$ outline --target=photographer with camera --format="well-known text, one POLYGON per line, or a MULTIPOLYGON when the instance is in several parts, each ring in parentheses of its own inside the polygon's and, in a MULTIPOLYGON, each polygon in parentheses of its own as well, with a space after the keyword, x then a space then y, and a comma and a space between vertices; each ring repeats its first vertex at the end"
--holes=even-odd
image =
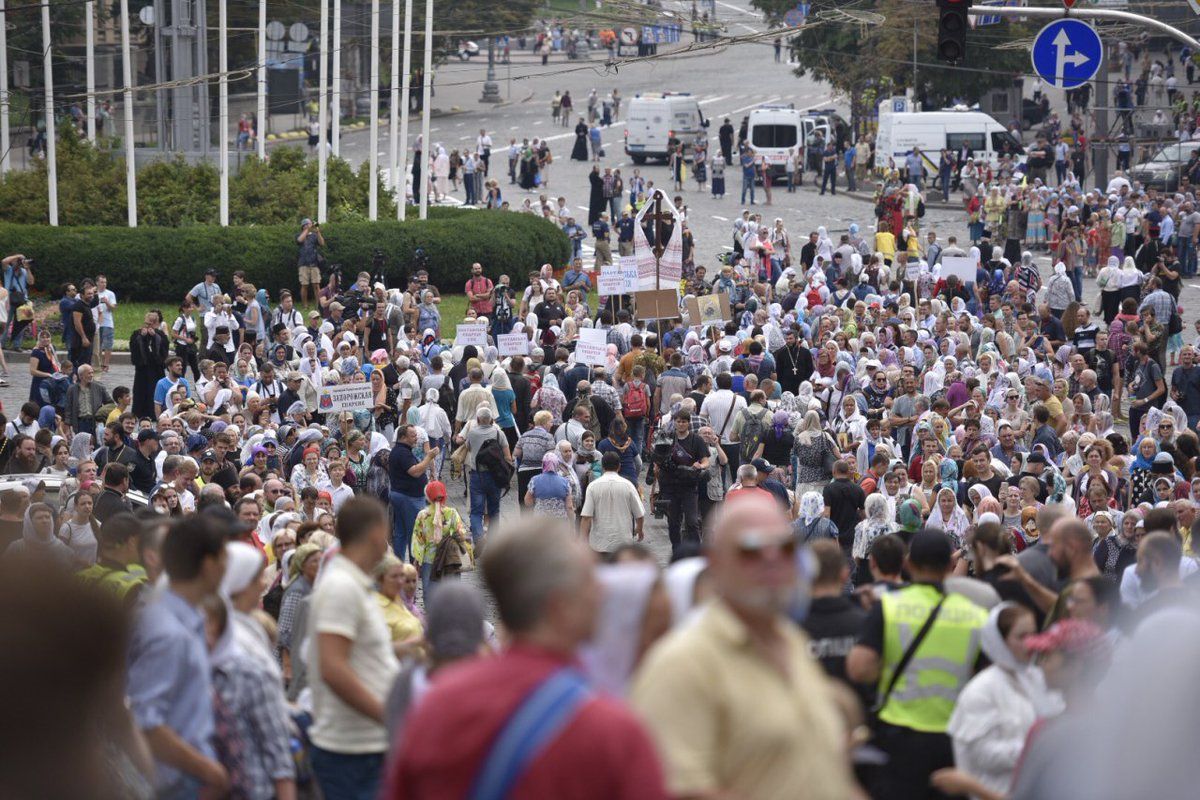
POLYGON ((298 271, 302 306, 308 306, 310 286, 315 300, 321 289, 320 263, 323 259, 317 248, 326 245, 319 225, 306 217, 301 223, 302 229, 296 240, 299 246, 298 271))
POLYGON ((698 490, 701 479, 705 477, 710 458, 709 446, 691 429, 691 412, 681 411, 674 416, 674 434, 665 440, 656 438, 651 459, 658 488, 659 501, 665 505, 669 537, 674 555, 678 554, 685 540, 699 546, 701 530, 698 490))
POLYGON ((8 319, 13 327, 7 338, 8 343, 19 350, 22 336, 31 320, 21 320, 16 310, 28 302, 29 287, 36 283, 32 269, 33 261, 22 254, 15 254, 1 260, 3 285, 8 294, 8 319))

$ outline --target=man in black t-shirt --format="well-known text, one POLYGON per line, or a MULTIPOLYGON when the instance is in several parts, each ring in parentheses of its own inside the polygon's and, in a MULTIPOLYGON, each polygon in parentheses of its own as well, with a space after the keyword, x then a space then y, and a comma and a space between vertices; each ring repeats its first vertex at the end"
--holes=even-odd
POLYGON ((77 368, 80 364, 91 363, 96 330, 96 326, 92 311, 96 292, 94 283, 90 280, 84 280, 79 294, 71 305, 71 319, 69 323, 75 333, 69 355, 73 365, 77 368))
POLYGON ((849 461, 839 460, 833 465, 833 480, 823 488, 824 503, 830 510, 830 518, 838 528, 839 542, 844 553, 848 556, 852 548, 856 524, 864 518, 865 500, 866 496, 864 491, 858 484, 851 480, 851 467, 849 461))
POLYGON ((851 683, 846 674, 845 664, 846 658, 862 630, 867 614, 864 608, 845 593, 845 587, 849 579, 849 566, 839 546, 831 540, 820 540, 813 543, 810 548, 817 571, 811 587, 811 603, 802 625, 809 638, 809 651, 830 677, 844 681, 853 687, 868 709, 873 705, 874 686, 851 683))
POLYGON ((698 499, 698 485, 709 463, 710 454, 708 445, 691 429, 691 414, 687 411, 679 411, 674 418, 675 431, 664 458, 655 465, 660 494, 667 505, 668 533, 674 553, 678 551, 685 539, 698 545, 700 540, 700 519, 698 499))

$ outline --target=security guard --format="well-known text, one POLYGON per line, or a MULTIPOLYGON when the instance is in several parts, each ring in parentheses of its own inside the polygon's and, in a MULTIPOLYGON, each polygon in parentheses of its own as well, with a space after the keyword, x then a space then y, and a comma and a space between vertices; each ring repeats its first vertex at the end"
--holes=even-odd
POLYGON ((888 762, 880 771, 871 797, 892 800, 944 797, 930 787, 930 776, 935 770, 954 765, 951 741, 945 732, 959 693, 978 668, 981 653, 980 634, 988 613, 959 594, 946 594, 941 584, 951 569, 952 545, 948 536, 938 529, 924 529, 913 536, 906 561, 912 584, 900 590, 885 594, 869 613, 862 634, 847 659, 846 673, 853 682, 878 684, 876 743, 888 755, 888 762))
POLYGON ((98 544, 97 563, 77 573, 83 581, 93 583, 110 592, 128 607, 135 604, 148 580, 146 570, 137 562, 139 553, 139 540, 142 524, 133 514, 125 512, 114 515, 101 527, 96 535, 98 544))

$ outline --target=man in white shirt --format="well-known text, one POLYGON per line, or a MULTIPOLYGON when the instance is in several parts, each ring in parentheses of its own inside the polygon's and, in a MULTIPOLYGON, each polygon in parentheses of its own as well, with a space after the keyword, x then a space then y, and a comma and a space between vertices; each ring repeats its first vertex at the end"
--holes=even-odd
POLYGON ((115 294, 107 288, 107 280, 105 275, 101 274, 96 276, 96 305, 92 310, 100 346, 94 349, 93 365, 105 372, 109 372, 114 338, 114 315, 117 302, 115 294))
POLYGON ((326 798, 376 797, 389 740, 384 725, 384 701, 398 671, 398 661, 383 613, 375 598, 372 571, 387 553, 390 529, 386 510, 375 498, 355 497, 346 501, 337 517, 336 532, 341 549, 323 569, 310 601, 308 663, 313 705, 313 723, 309 731, 312 743, 311 762, 316 779, 326 798))
POLYGON ((731 483, 739 464, 739 445, 731 439, 735 421, 741 410, 748 407, 743 396, 732 393, 732 375, 728 372, 722 372, 715 377, 717 389, 705 398, 699 413, 708 419, 710 427, 718 434, 721 446, 727 456, 731 483))
POLYGON ((592 550, 598 553, 610 553, 631 542, 643 540, 644 507, 637 489, 630 481, 619 474, 621 463, 620 455, 610 450, 602 456, 603 475, 589 484, 581 514, 580 534, 586 538, 592 550))
POLYGON ((491 137, 487 134, 486 130, 481 128, 477 139, 476 154, 482 163, 482 173, 485 175, 489 174, 490 160, 490 156, 493 143, 491 137))

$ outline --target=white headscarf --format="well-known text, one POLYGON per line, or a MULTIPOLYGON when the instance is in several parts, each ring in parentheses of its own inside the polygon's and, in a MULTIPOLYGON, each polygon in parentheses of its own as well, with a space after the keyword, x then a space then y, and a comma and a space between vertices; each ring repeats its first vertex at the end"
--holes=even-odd
POLYGON ((644 562, 600 565, 596 570, 597 577, 603 588, 602 606, 597 618, 598 623, 593 638, 580 650, 580 658, 593 685, 614 696, 624 696, 638 657, 642 625, 650 595, 660 576, 655 565, 644 562))

